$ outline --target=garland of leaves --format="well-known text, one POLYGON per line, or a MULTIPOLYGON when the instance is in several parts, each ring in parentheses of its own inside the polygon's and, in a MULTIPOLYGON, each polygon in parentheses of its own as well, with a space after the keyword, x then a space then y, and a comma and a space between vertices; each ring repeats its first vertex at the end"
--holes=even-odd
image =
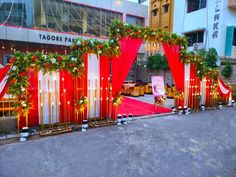
POLYGON ((10 59, 11 69, 8 74, 9 75, 8 82, 9 84, 8 93, 13 95, 17 99, 17 103, 15 107, 17 112, 23 113, 27 113, 32 105, 30 105, 29 98, 30 96, 27 90, 29 86, 29 79, 27 73, 30 68, 33 68, 34 70, 41 71, 44 73, 48 72, 50 73, 54 71, 64 70, 70 72, 73 76, 77 76, 77 77, 82 75, 84 71, 84 61, 80 58, 73 54, 60 56, 60 55, 51 53, 47 55, 39 52, 31 53, 23 53, 18 51, 13 54, 13 57, 10 59))

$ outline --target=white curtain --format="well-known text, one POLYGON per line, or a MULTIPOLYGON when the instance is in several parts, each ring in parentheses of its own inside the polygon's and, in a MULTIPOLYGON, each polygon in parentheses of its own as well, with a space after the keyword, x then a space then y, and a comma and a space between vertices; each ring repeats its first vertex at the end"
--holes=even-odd
POLYGON ((205 105, 206 99, 206 78, 203 78, 201 82, 201 86, 200 84, 201 88, 200 89, 201 99, 201 104, 205 105))
POLYGON ((88 108, 89 113, 88 114, 90 118, 99 117, 100 109, 100 62, 98 56, 94 54, 89 54, 88 57, 88 92, 89 106, 89 110, 88 108), (96 112, 95 110, 96 108, 96 112))
POLYGON ((44 74, 40 71, 38 74, 38 103, 39 117, 40 121, 39 119, 40 124, 45 123, 43 124, 47 124, 59 122, 59 95, 60 89, 59 76, 59 72, 52 72, 51 76, 49 73, 44 74), (43 122, 41 122, 41 120, 43 117, 43 122))
POLYGON ((184 106, 188 106, 189 91, 190 79, 190 64, 185 64, 185 68, 184 66, 185 70, 185 80, 184 95, 184 106))

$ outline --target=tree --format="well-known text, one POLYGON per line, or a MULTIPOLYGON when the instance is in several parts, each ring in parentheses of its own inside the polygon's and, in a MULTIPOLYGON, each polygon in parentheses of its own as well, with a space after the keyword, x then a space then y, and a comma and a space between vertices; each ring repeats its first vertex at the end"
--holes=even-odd
POLYGON ((147 68, 150 69, 162 69, 164 70, 169 69, 168 63, 167 62, 166 57, 165 55, 155 54, 156 55, 149 56, 148 59, 147 68))
POLYGON ((229 78, 232 74, 232 66, 230 60, 228 59, 226 64, 222 70, 221 73, 225 78, 229 78))
POLYGON ((216 61, 217 63, 218 58, 218 54, 215 48, 209 48, 205 55, 205 59, 206 65, 208 68, 216 68, 217 66, 216 61))

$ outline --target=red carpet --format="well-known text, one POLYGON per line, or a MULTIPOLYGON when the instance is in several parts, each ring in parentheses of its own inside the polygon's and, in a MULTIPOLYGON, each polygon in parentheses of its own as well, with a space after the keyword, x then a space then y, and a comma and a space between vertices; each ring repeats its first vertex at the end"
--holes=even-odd
POLYGON ((165 113, 169 113, 173 111, 169 108, 166 108, 159 106, 156 107, 156 111, 154 108, 154 104, 150 104, 145 102, 140 101, 130 98, 124 97, 124 98, 121 105, 120 105, 118 110, 118 114, 128 114, 130 113, 134 115, 132 116, 141 116, 155 114, 165 113))

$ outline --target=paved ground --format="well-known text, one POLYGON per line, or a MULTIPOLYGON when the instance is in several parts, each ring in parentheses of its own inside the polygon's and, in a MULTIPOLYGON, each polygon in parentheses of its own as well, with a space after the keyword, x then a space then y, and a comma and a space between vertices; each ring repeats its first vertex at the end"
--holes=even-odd
POLYGON ((21 143, 11 144, 0 146, 0 177, 101 177, 199 177, 236 177, 236 112, 235 108, 225 108, 225 110, 208 111, 184 116, 175 115, 149 119, 138 120, 129 125, 124 125, 120 127, 113 126, 95 129, 91 129, 84 133, 78 132, 21 143))

